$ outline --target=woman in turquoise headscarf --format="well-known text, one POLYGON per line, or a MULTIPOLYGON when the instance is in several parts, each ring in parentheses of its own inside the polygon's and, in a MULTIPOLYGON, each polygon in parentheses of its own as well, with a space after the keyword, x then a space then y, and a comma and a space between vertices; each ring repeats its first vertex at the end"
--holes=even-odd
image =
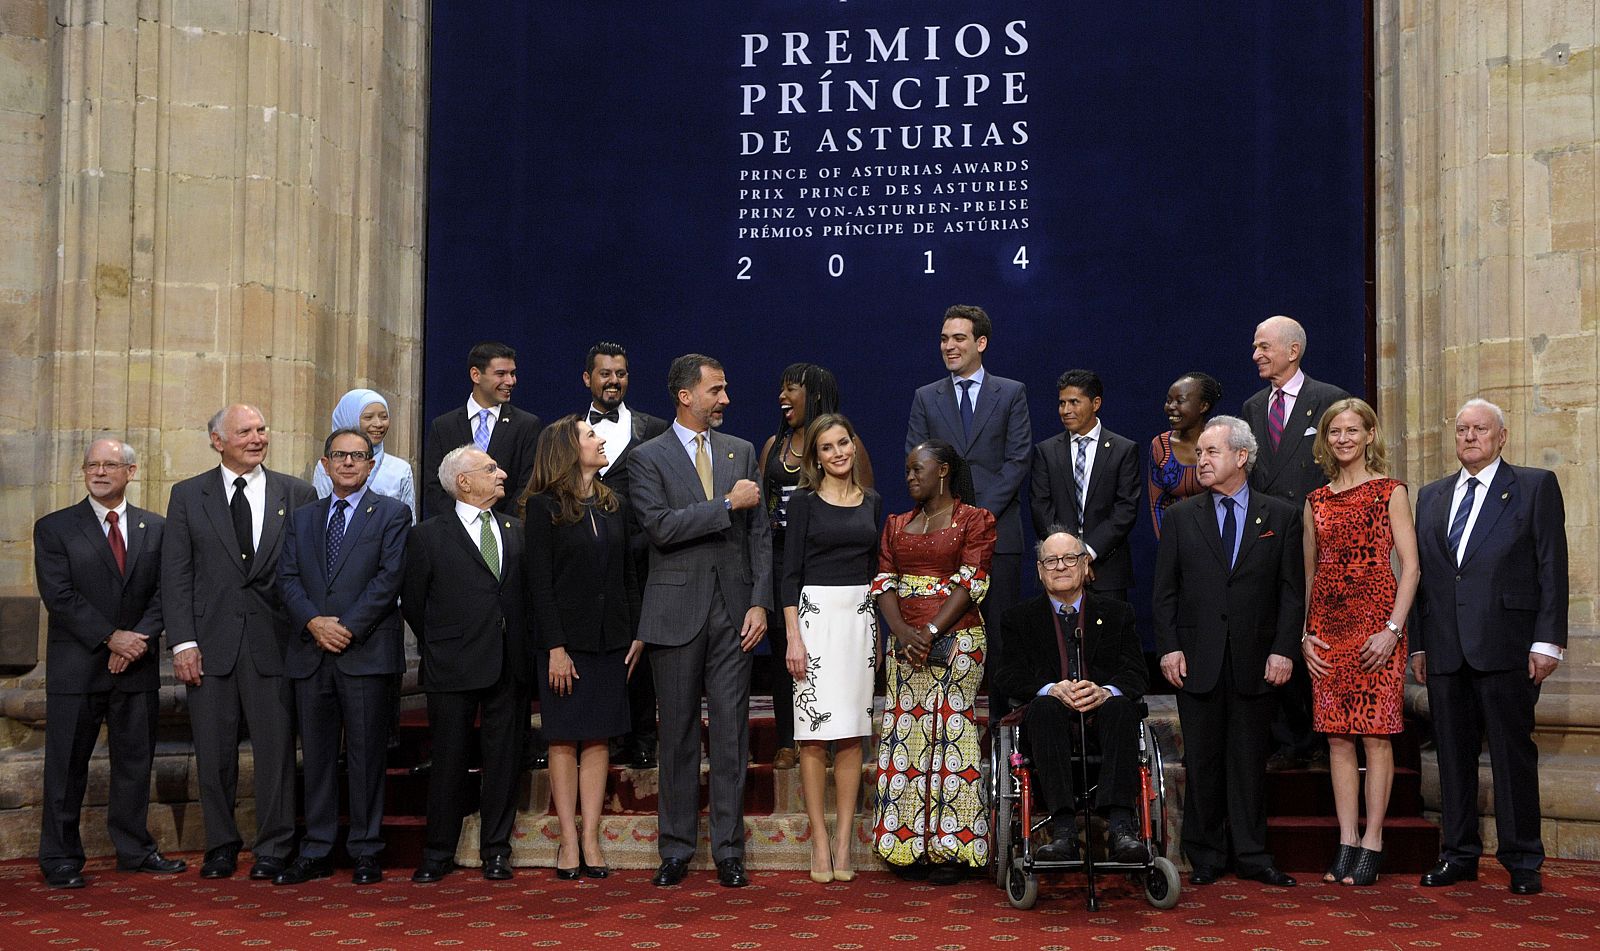
MULTIPOLYGON (((376 493, 401 501, 412 510, 414 523, 417 509, 412 469, 406 461, 392 456, 384 451, 383 442, 391 425, 387 400, 376 391, 368 389, 352 389, 340 399, 331 416, 333 430, 349 428, 364 432, 372 441, 374 448, 374 465, 368 480, 368 488, 376 493)), ((314 466, 312 481, 319 497, 326 497, 332 493, 332 482, 319 460, 314 466)))

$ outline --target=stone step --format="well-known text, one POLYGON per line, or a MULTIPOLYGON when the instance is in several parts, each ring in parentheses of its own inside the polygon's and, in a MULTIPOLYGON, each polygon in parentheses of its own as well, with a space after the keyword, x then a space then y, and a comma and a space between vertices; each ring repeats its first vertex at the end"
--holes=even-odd
MULTIPOLYGON (((1331 864, 1339 843, 1338 821, 1331 816, 1279 816, 1268 819, 1267 846, 1279 868, 1292 873, 1321 873, 1331 864)), ((1439 857, 1440 831, 1432 822, 1420 817, 1389 817, 1384 824, 1384 843, 1385 859, 1381 870, 1386 873, 1416 874, 1431 868, 1439 857)))

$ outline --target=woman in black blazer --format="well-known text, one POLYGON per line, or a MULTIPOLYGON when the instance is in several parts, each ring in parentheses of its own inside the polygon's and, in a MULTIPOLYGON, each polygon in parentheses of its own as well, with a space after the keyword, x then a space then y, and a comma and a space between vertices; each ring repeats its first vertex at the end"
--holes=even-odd
POLYGON ((600 852, 599 830, 609 759, 607 738, 628 732, 630 722, 627 683, 644 645, 635 638, 641 596, 628 546, 629 524, 624 502, 598 479, 597 472, 607 464, 603 440, 580 416, 569 415, 544 428, 539 437, 531 480, 522 497, 527 545, 527 586, 539 677, 550 685, 541 705, 543 731, 550 744, 549 767, 553 802, 561 825, 556 861, 557 878, 604 877, 610 873, 600 852), (582 845, 575 816, 582 809, 582 845))

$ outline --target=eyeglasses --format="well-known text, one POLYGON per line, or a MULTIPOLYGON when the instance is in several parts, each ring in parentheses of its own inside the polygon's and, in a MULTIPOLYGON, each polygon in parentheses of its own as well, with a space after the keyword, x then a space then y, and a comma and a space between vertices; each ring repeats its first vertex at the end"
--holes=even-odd
POLYGON ((109 473, 119 471, 123 469, 128 468, 129 464, 118 462, 91 462, 82 464, 82 471, 86 473, 104 472, 109 473))
POLYGON ((370 452, 363 450, 351 451, 333 450, 328 453, 329 459, 336 463, 350 460, 358 462, 365 461, 372 457, 370 452))
POLYGON ((1088 558, 1086 553, 1050 556, 1039 559, 1039 564, 1046 569, 1057 570, 1064 568, 1072 568, 1077 566, 1081 560, 1088 558))

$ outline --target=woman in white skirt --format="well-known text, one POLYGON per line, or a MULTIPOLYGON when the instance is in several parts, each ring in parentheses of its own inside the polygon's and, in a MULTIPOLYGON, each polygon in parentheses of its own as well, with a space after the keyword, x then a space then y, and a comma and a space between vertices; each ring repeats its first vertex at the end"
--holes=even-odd
POLYGON ((863 737, 870 735, 877 645, 876 610, 868 590, 876 572, 882 501, 876 492, 862 486, 857 466, 859 449, 855 429, 842 414, 822 414, 808 425, 803 446, 800 485, 789 503, 781 593, 787 637, 786 666, 796 682, 793 704, 802 788, 811 828, 811 877, 815 882, 850 881, 856 876, 850 862, 861 776, 863 737), (826 826, 827 745, 838 740, 834 755, 835 831, 830 839, 826 826))

